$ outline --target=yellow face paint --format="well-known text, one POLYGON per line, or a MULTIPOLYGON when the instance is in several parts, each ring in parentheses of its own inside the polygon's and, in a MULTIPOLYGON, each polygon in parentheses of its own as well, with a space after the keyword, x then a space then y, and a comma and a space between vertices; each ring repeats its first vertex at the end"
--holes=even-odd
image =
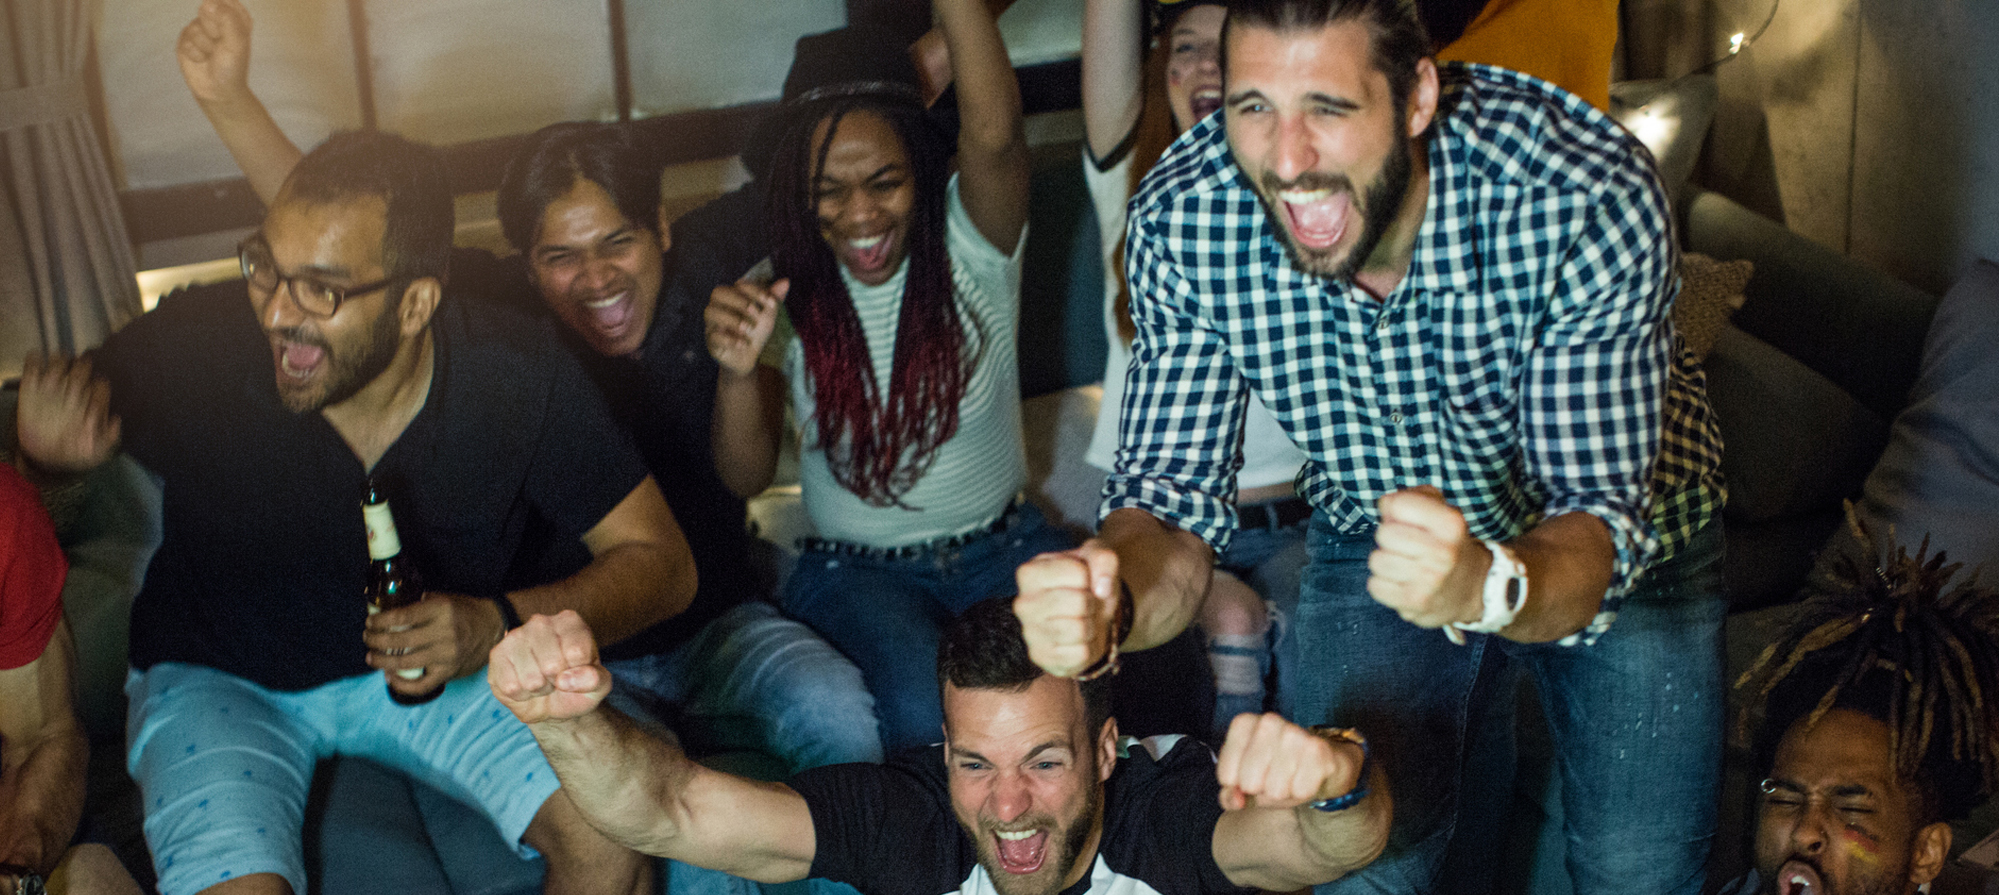
POLYGON ((1855 829, 1847 828, 1841 831, 1841 841, 1850 858, 1872 868, 1879 868, 1884 862, 1877 838, 1855 829))

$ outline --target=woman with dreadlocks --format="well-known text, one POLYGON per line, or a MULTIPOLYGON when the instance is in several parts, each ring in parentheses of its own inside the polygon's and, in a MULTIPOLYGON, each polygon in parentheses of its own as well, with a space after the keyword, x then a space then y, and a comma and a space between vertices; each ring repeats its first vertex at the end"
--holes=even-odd
POLYGON ((1765 720, 1751 742, 1759 766, 1771 769, 1760 787, 1754 871, 1725 891, 1735 895, 1764 892, 1800 895, 1913 892, 1939 874, 1950 847, 1950 823, 1986 800, 1999 780, 1999 705, 1986 694, 1999 694, 1999 596, 1969 580, 1950 585, 1960 566, 1927 555, 1927 541, 1912 558, 1906 549, 1879 552, 1859 524, 1851 522, 1865 556, 1840 556, 1824 593, 1802 604, 1799 617, 1738 682, 1751 699, 1739 728, 1746 735, 1754 709, 1760 707, 1765 720))
POLYGON ((950 618, 979 599, 1012 590, 1014 567, 1041 552, 1068 547, 1068 540, 1017 499, 1026 480, 1015 351, 1020 264, 1030 171, 1018 88, 997 28, 982 0, 933 0, 934 18, 949 50, 962 122, 953 173, 951 148, 926 115, 919 95, 905 85, 871 81, 828 84, 786 102, 784 131, 771 159, 767 213, 775 281, 718 287, 707 310, 708 346, 719 365, 714 429, 715 455, 725 481, 744 496, 762 491, 774 474, 782 416, 782 380, 757 360, 775 332, 780 303, 797 338, 784 348, 783 366, 800 431, 802 500, 821 538, 809 539, 786 588, 785 610, 825 635, 860 667, 875 698, 886 749, 935 742, 941 721, 933 661, 939 632, 950 618))

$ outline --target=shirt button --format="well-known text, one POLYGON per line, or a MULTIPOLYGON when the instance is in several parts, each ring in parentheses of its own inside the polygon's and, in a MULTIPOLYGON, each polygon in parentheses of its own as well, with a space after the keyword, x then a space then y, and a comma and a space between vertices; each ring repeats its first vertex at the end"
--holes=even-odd
POLYGON ((1391 322, 1388 316, 1384 312, 1377 320, 1375 327, 1378 331, 1386 331, 1389 327, 1391 322))
POLYGON ((1401 425, 1404 419, 1403 415, 1398 412, 1396 413, 1391 413, 1390 418, 1391 422, 1397 425, 1401 425))

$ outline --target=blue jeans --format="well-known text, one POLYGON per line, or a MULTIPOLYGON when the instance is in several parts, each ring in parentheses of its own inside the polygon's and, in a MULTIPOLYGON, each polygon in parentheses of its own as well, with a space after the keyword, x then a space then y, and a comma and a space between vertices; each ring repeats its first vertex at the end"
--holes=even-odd
POLYGON ((757 749, 783 760, 791 774, 828 764, 882 761, 883 753, 875 722, 874 703, 854 665, 805 625, 784 617, 770 604, 751 602, 738 605, 703 627, 697 635, 667 652, 608 663, 621 693, 614 690, 619 708, 667 721, 693 752, 757 749))
POLYGON ((1033 504, 1022 504, 1002 528, 958 547, 913 550, 914 555, 883 558, 824 548, 807 549, 799 559, 786 586, 785 612, 815 629, 857 665, 875 699, 883 745, 888 753, 940 741, 943 720, 935 674, 937 649, 943 628, 962 611, 984 598, 1016 594, 1015 569, 1036 555, 1074 546, 1068 535, 1049 525, 1033 504))
MULTIPOLYGON (((702 628, 693 638, 664 653, 607 663, 616 681, 612 702, 623 711, 666 722, 691 750, 710 752, 751 749, 781 758, 791 774, 827 764, 881 761, 883 756, 872 700, 856 667, 806 626, 781 616, 775 607, 757 601, 738 605, 702 628)), ((664 875, 668 895, 755 895, 765 890, 760 885, 719 871, 667 860, 664 875)))
POLYGON ((1239 529, 1231 540, 1230 547, 1217 559, 1217 567, 1235 576, 1264 598, 1272 611, 1266 651, 1257 657, 1267 680, 1271 679, 1271 665, 1275 665, 1274 690, 1259 696, 1256 705, 1217 694, 1214 721, 1218 744, 1231 719, 1240 712, 1263 712, 1265 701, 1287 717, 1293 716, 1296 673, 1290 619, 1296 612, 1303 568, 1308 558, 1305 547, 1306 522, 1289 526, 1239 529))
MULTIPOLYGON (((1373 534, 1338 534, 1323 513, 1314 515, 1308 537, 1309 556, 1295 625, 1300 671, 1296 717, 1301 723, 1355 726, 1367 734, 1388 776, 1396 805, 1388 851, 1358 873, 1319 888, 1319 893, 1430 892, 1459 816, 1505 816, 1489 806, 1461 805, 1468 743, 1481 743, 1493 718, 1484 700, 1512 698, 1511 690, 1491 686, 1506 662, 1536 677, 1560 768, 1570 871, 1574 892, 1698 893, 1715 824, 1723 717, 1721 630, 1726 610, 1720 574, 1722 525, 1713 521, 1674 557, 1648 570, 1624 601, 1615 624, 1592 645, 1523 644, 1490 635, 1469 635, 1466 647, 1454 646, 1441 632, 1414 627, 1371 599, 1364 590, 1373 534)), ((1498 836, 1502 830, 1467 830, 1464 835, 1498 836)))

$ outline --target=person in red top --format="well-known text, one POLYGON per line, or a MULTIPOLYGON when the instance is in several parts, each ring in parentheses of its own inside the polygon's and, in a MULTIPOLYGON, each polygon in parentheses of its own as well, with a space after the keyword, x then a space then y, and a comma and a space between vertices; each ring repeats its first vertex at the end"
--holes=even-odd
POLYGON ((61 591, 69 567, 37 491, 12 466, 0 461, 0 892, 41 891, 35 885, 63 864, 63 872, 51 883, 50 892, 134 892, 138 891, 110 851, 100 844, 68 848, 83 811, 88 743, 72 706, 74 650, 62 613, 61 591))

